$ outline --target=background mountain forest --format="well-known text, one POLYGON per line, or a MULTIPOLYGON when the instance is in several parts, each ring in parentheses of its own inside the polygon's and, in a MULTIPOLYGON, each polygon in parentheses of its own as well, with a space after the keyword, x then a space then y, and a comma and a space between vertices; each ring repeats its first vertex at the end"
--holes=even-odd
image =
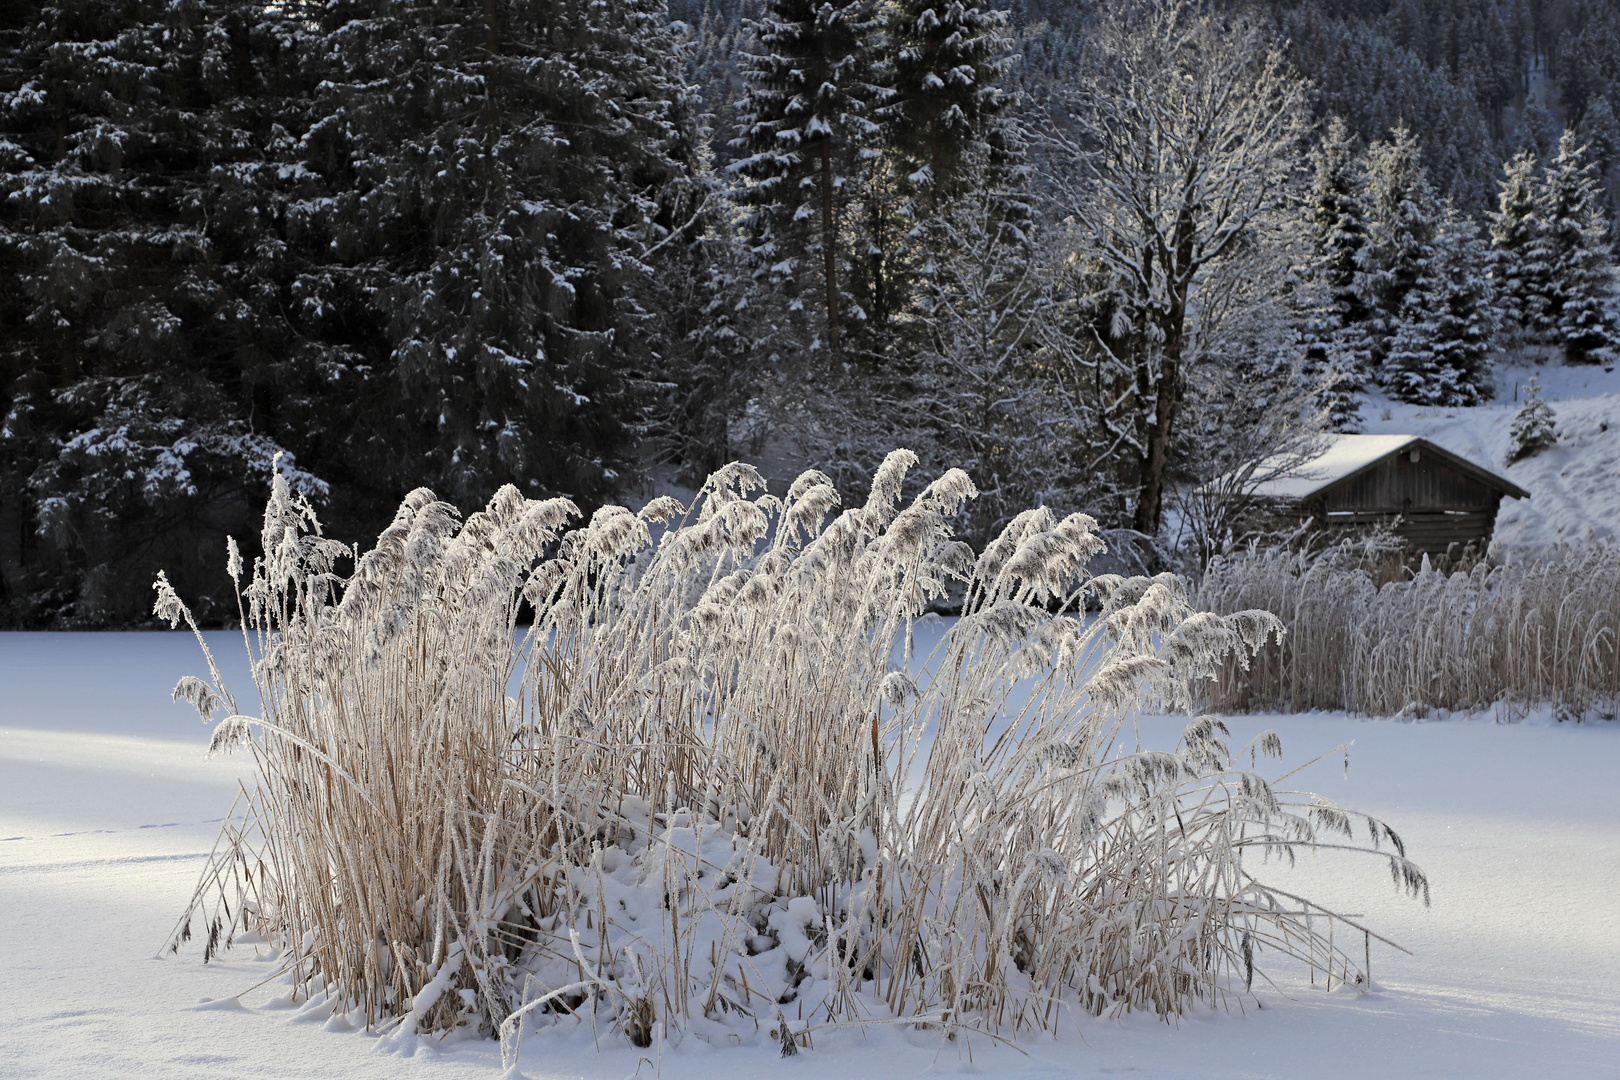
POLYGON ((1620 12, 1606 0, 1277 0, 1260 3, 812 0, 295 0, 269 5, 231 0, 0 0, 0 626, 33 628, 143 625, 159 567, 209 623, 235 616, 223 537, 258 546, 258 513, 273 469, 317 503, 330 536, 366 544, 420 485, 469 510, 508 482, 530 497, 567 495, 587 514, 605 501, 687 486, 737 456, 761 462, 775 484, 813 466, 854 492, 892 446, 910 446, 928 468, 963 465, 981 490, 962 525, 977 542, 1026 505, 1093 513, 1119 550, 1145 566, 1200 558, 1229 522, 1187 492, 1257 454, 1291 453, 1329 429, 1355 430, 1362 394, 1462 406, 1490 396, 1492 359, 1511 349, 1566 363, 1613 363, 1613 214, 1620 176, 1620 12))

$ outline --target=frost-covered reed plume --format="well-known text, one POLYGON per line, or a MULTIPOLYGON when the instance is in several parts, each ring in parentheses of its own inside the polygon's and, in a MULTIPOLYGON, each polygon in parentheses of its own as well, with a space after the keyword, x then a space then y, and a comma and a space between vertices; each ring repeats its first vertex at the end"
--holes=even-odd
MULTIPOLYGON (((903 503, 901 482, 915 458, 897 450, 876 474, 866 504, 846 510, 825 476, 807 471, 778 499, 749 465, 732 464, 712 476, 690 509, 660 497, 638 514, 607 506, 574 532, 567 501, 528 501, 509 487, 458 527, 456 511, 419 489, 345 579, 332 569, 345 550, 320 536, 313 511, 278 482, 265 516, 264 551, 241 595, 262 715, 246 717, 219 681, 187 680, 176 690, 218 721, 215 748, 246 744, 258 763, 258 784, 181 925, 204 919, 211 949, 248 930, 280 945, 295 988, 408 1037, 469 1024, 513 1040, 527 1027, 588 1020, 644 1046, 661 1032, 803 1041, 817 1024, 897 1020, 995 1032, 1052 1028, 1066 1011, 1173 1013, 1245 991, 1261 947, 1304 958, 1354 984, 1355 960, 1333 945, 1329 918, 1254 880, 1245 852, 1286 853, 1350 831, 1350 817, 1327 802, 1275 789, 1239 759, 1280 752, 1273 734, 1234 754, 1217 719, 1193 718, 1176 753, 1137 752, 1120 725, 1143 693, 1159 707, 1193 711, 1202 685, 1226 659, 1255 651, 1278 624, 1267 613, 1194 614, 1177 578, 1087 577, 1084 565, 1101 547, 1091 518, 1027 510, 977 557, 948 527, 975 488, 954 469, 903 503), (926 657, 912 656, 919 616, 951 586, 966 590, 965 612, 926 657), (1062 614, 1085 598, 1101 606, 1095 619, 1062 614)), ((1372 845, 1408 889, 1427 887, 1385 825, 1365 822, 1372 845)), ((160 578, 158 611, 173 620, 190 616, 160 578)))
POLYGON ((1280 616, 1288 633, 1248 663, 1225 674, 1217 701, 1224 708, 1283 709, 1340 708, 1372 715, 1421 714, 1432 710, 1473 711, 1493 708, 1509 719, 1537 706, 1551 706, 1560 717, 1613 716, 1620 710, 1620 549, 1608 544, 1566 551, 1535 561, 1442 574, 1425 562, 1416 574, 1378 586, 1350 545, 1315 553, 1262 548, 1215 560, 1198 591, 1198 607, 1227 612, 1261 605, 1280 616))

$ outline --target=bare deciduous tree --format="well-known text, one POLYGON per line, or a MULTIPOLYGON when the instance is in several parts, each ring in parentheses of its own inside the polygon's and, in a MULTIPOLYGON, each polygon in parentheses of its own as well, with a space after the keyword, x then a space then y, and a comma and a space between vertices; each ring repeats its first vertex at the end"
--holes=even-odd
POLYGON ((1057 160, 1049 173, 1055 194, 1078 227, 1088 271, 1104 281, 1112 319, 1102 345, 1130 374, 1134 387, 1123 439, 1141 459, 1132 525, 1141 533, 1155 536, 1161 528, 1172 439, 1191 371, 1204 354, 1207 336, 1199 324, 1199 295, 1213 267, 1260 234, 1287 203, 1309 125, 1307 86, 1258 27, 1241 16, 1212 13, 1176 0, 1145 0, 1110 14, 1093 44, 1095 74, 1071 101, 1069 124, 1048 134, 1047 149, 1057 160))

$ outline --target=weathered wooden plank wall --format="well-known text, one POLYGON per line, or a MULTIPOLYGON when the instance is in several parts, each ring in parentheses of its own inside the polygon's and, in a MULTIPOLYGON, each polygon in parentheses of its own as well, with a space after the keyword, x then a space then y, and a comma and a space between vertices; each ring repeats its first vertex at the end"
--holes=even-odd
POLYGON ((1328 511, 1397 512, 1412 510, 1481 510, 1494 507, 1499 494, 1483 482, 1462 473, 1433 455, 1419 453, 1417 462, 1410 461, 1410 451, 1400 451, 1361 474, 1329 488, 1321 493, 1328 511))
POLYGON ((1407 540, 1415 551, 1444 554, 1453 546, 1473 544, 1482 551, 1489 543, 1502 493, 1476 477, 1462 472, 1438 456, 1415 449, 1398 451, 1366 471, 1333 485, 1296 505, 1293 514, 1299 518, 1309 516, 1328 527, 1384 524, 1400 516, 1395 532, 1407 540))

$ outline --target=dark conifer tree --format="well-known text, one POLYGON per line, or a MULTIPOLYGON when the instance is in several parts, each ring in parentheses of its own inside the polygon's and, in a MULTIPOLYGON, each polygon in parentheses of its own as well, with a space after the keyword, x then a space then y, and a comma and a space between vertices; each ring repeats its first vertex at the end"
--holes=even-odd
POLYGON ((1397 127, 1389 141, 1375 142, 1366 155, 1362 196, 1367 215, 1367 241, 1359 253, 1355 290, 1368 313, 1367 325, 1372 337, 1375 359, 1382 364, 1402 322, 1408 294, 1431 269, 1440 208, 1418 156, 1417 145, 1407 129, 1397 127))
POLYGON ((1518 152, 1530 154, 1538 158, 1547 157, 1556 136, 1552 119, 1545 106, 1539 98, 1531 98, 1526 104, 1522 113, 1516 148, 1518 152))
POLYGON ((1540 224, 1536 158, 1529 152, 1523 150, 1505 164, 1499 192, 1499 209, 1491 218, 1491 271, 1505 327, 1516 334, 1534 337, 1542 332, 1548 299, 1547 295, 1549 270, 1539 244, 1540 224))
POLYGON ((844 322, 852 314, 845 309, 842 285, 849 254, 842 236, 846 214, 866 171, 862 154, 876 142, 878 127, 870 114, 876 93, 871 77, 877 26, 867 0, 770 0, 763 18, 753 25, 758 51, 743 56, 743 75, 748 87, 741 107, 736 147, 747 154, 732 167, 751 181, 743 197, 752 210, 747 220, 761 263, 803 301, 820 307, 825 346, 837 357, 844 322))
MULTIPOLYGON (((260 4, 223 0, 57 0, 14 22, 0 69, 0 263, 8 285, 0 297, 0 382, 5 419, 0 428, 0 620, 27 625, 100 625, 138 620, 149 611, 152 575, 164 565, 206 619, 234 610, 224 594, 224 532, 255 535, 254 520, 277 445, 277 414, 269 399, 275 356, 290 343, 276 278, 281 252, 273 211, 254 181, 278 151, 276 43, 264 34, 260 4)), ((311 476, 294 474, 309 492, 319 490, 311 476)))
POLYGON ((1556 159, 1549 165, 1541 198, 1541 251, 1549 270, 1547 321, 1550 341, 1560 346, 1569 362, 1585 362, 1610 356, 1615 334, 1605 306, 1612 287, 1613 263, 1608 243, 1608 223, 1602 211, 1600 186, 1585 150, 1573 130, 1565 130, 1556 159))
POLYGON ((888 142, 903 158, 906 181, 935 207, 959 181, 965 156, 973 145, 981 142, 992 149, 992 167, 1003 142, 998 122, 1006 104, 999 82, 1006 47, 1001 35, 1007 13, 969 0, 899 0, 888 25, 893 94, 884 110, 889 129, 888 142))
POLYGON ((1602 178, 1620 165, 1620 121, 1617 117, 1608 96, 1600 95, 1592 99, 1582 117, 1578 133, 1582 142, 1586 145, 1597 174, 1602 178))
POLYGON ((736 208, 722 189, 711 189, 705 209, 669 258, 660 259, 660 270, 642 295, 649 308, 657 312, 660 347, 656 368, 655 402, 642 437, 641 456, 652 463, 673 465, 679 481, 696 488, 713 472, 751 450, 745 427, 747 404, 755 396, 785 327, 780 295, 753 275, 749 251, 732 226, 736 208))
POLYGON ((1491 283, 1485 272, 1485 247, 1472 223, 1448 213, 1420 265, 1418 278, 1404 300, 1400 325, 1390 345, 1385 365, 1385 382, 1392 396, 1417 403, 1446 406, 1472 406, 1491 396, 1489 353, 1495 327, 1491 283))
POLYGON ((289 209, 290 317, 311 347, 302 358, 305 377, 324 379, 352 404, 361 423, 333 425, 330 412, 306 417, 303 427, 333 479, 352 489, 372 488, 383 504, 424 481, 461 504, 477 503, 506 481, 531 495, 564 493, 590 502, 614 490, 630 459, 629 420, 637 406, 627 374, 648 359, 648 322, 633 298, 650 269, 637 256, 660 242, 682 211, 684 136, 674 46, 653 0, 601 4, 585 0, 351 0, 319 8, 295 40, 302 75, 314 90, 296 153, 307 190, 289 209))
POLYGON ((167 564, 188 597, 211 594, 227 531, 248 534, 275 451, 294 450, 305 489, 333 491, 324 517, 346 539, 379 527, 403 493, 423 483, 468 506, 510 481, 529 494, 567 493, 588 503, 613 491, 632 460, 629 421, 639 421, 638 378, 656 352, 658 327, 637 301, 654 267, 683 247, 663 242, 691 216, 685 109, 672 38, 652 0, 602 4, 584 0, 349 0, 271 5, 221 0, 60 0, 25 25, 0 70, 6 82, 0 253, 13 286, 0 301, 6 327, 7 421, 0 430, 6 490, 31 492, 28 508, 9 498, 0 560, 18 619, 128 623, 148 609, 151 572, 167 564), (23 555, 57 560, 44 579, 65 582, 57 595, 32 597, 23 555))
POLYGON ((1474 226, 1437 198, 1418 159, 1416 145, 1409 132, 1400 127, 1387 142, 1377 143, 1368 151, 1363 198, 1369 210, 1368 242, 1362 250, 1356 288, 1369 311, 1380 361, 1379 379, 1392 395, 1407 401, 1451 405, 1472 404, 1489 395, 1488 364, 1490 341, 1495 329, 1486 252, 1474 226))
MULTIPOLYGON (((989 187, 1004 190, 1019 186, 1023 144, 1017 123, 1006 112, 1010 100, 1001 87, 1009 44, 1004 31, 1008 13, 978 2, 908 0, 885 7, 880 60, 872 69, 881 81, 872 115, 879 121, 878 153, 870 155, 855 226, 859 233, 855 246, 864 255, 853 263, 852 290, 866 315, 863 338, 872 355, 909 356, 917 345, 895 321, 920 299, 925 277, 956 256, 944 249, 952 230, 944 221, 955 198, 974 197, 989 187)), ((1025 215, 1017 199, 1002 200, 1002 212, 1016 218, 1025 215)))
POLYGON ((1557 445, 1556 414, 1541 396, 1538 376, 1533 375, 1527 387, 1523 404, 1515 416, 1510 429, 1507 463, 1513 464, 1557 445))
POLYGON ((1366 243, 1366 225, 1358 185, 1359 156, 1355 138, 1341 118, 1333 117, 1311 157, 1314 175, 1305 211, 1316 261, 1315 270, 1327 288, 1326 309, 1308 315, 1304 328, 1306 375, 1321 376, 1333 369, 1338 378, 1324 379, 1323 403, 1333 430, 1346 431, 1357 428, 1358 395, 1370 373, 1371 349, 1366 327, 1367 310, 1355 287, 1359 255, 1366 243))
POLYGON ((1358 264, 1357 257, 1366 242, 1365 213, 1360 201, 1357 171, 1359 164, 1358 142, 1340 117, 1331 117, 1323 137, 1310 157, 1314 172, 1307 210, 1315 244, 1336 302, 1343 304, 1346 322, 1356 322, 1364 314, 1361 302, 1353 287, 1358 264))

